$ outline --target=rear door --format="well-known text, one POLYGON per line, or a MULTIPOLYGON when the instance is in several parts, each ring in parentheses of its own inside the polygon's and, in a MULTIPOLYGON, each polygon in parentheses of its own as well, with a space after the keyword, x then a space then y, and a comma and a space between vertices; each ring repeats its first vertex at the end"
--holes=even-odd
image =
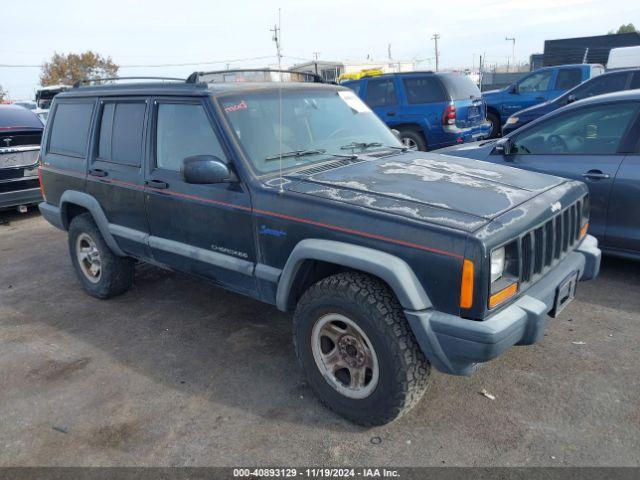
POLYGON ((583 80, 583 73, 584 71, 582 67, 567 67, 558 69, 553 86, 546 94, 546 100, 551 100, 559 96, 565 92, 579 85, 583 80))
POLYGON ((149 110, 149 100, 144 97, 128 97, 124 98, 103 98, 99 103, 93 146, 90 154, 87 181, 87 192, 97 199, 104 211, 110 225, 110 230, 117 240, 122 250, 133 256, 144 258, 149 256, 146 238, 149 232, 144 201, 144 182, 142 170, 142 160, 146 153, 146 142, 145 127, 149 110))
POLYGON ((638 110, 638 104, 631 102, 618 102, 573 109, 524 128, 512 137, 512 154, 502 159, 507 165, 569 178, 585 182, 589 188, 591 199, 591 209, 590 232, 604 241, 611 189, 619 167, 625 154, 620 152, 622 141, 638 110))
POLYGON ((364 100, 381 119, 386 123, 391 126, 397 123, 398 105, 395 82, 393 77, 384 77, 380 78, 369 78, 366 82, 364 93, 364 100))
POLYGON ((253 269, 256 259, 254 236, 252 225, 251 202, 249 191, 243 183, 187 184, 180 173, 183 159, 195 155, 213 155, 226 162, 230 162, 231 157, 222 143, 218 129, 203 100, 199 98, 158 98, 154 100, 151 133, 153 149, 146 176, 147 208, 151 234, 149 242, 154 259, 173 268, 210 279, 228 288, 245 293, 254 291, 253 269))

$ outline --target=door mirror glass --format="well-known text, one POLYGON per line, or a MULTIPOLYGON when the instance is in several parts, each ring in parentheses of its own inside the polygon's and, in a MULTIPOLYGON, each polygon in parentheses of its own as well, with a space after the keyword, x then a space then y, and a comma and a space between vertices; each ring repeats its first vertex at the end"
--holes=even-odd
POLYGON ((209 155, 196 155, 184 159, 181 170, 182 175, 186 183, 195 184, 209 184, 231 182, 237 181, 236 177, 231 170, 228 165, 217 157, 209 155))
POLYGON ((511 154, 511 142, 509 137, 505 137, 498 140, 494 148, 494 152, 501 155, 508 156, 511 154))
POLYGON ((578 99, 577 98, 575 94, 572 94, 567 97, 567 104, 569 104, 574 102, 578 99))

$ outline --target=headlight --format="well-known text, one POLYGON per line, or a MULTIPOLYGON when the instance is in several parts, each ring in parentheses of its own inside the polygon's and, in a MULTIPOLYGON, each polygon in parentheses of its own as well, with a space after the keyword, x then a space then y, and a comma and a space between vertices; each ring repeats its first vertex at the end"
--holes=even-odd
POLYGON ((517 124, 520 118, 511 116, 511 117, 508 118, 506 122, 506 125, 515 124, 517 124))
POLYGON ((490 271, 491 275, 491 281, 492 283, 502 277, 505 267, 505 247, 500 248, 496 249, 491 252, 491 267, 490 271))

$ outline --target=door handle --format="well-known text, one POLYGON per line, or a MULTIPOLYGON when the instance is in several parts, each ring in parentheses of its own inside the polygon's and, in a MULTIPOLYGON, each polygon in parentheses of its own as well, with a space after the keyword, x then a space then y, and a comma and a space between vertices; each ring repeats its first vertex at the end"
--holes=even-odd
POLYGON ((587 172, 582 174, 583 177, 589 179, 595 180, 602 179, 609 179, 611 175, 601 172, 603 171, 597 170, 591 170, 587 172))
POLYGON ((145 185, 155 189, 166 189, 169 187, 168 183, 160 180, 148 180, 144 181, 145 185))
POLYGON ((396 114, 396 112, 390 111, 392 112, 387 112, 387 116, 395 116, 396 114))
POLYGON ((98 177, 106 177, 108 174, 108 172, 100 169, 90 169, 89 172, 90 175, 98 177))

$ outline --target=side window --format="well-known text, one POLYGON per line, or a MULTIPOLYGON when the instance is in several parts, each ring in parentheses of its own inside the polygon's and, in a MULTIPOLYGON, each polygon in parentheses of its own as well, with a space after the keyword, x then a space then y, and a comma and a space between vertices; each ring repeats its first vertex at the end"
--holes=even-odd
POLYGON ((413 77, 403 79, 403 82, 407 97, 408 103, 413 104, 430 103, 434 103, 446 101, 446 97, 443 89, 438 79, 433 76, 427 76, 423 77, 413 77))
POLYGON ((634 72, 631 80, 630 89, 640 89, 640 72, 634 72))
POLYGON ((57 154, 84 158, 86 153, 87 144, 91 118, 93 107, 93 102, 63 102, 57 104, 50 136, 48 152, 57 154))
POLYGON ((535 73, 525 78, 519 82, 518 87, 518 91, 523 93, 532 92, 538 92, 547 91, 550 86, 552 75, 552 71, 550 70, 541 72, 535 73))
POLYGON ((606 155, 615 154, 623 136, 638 109, 638 103, 615 103, 570 111, 527 129, 522 134, 514 136, 512 152, 520 154, 559 155, 565 154, 592 155, 606 155))
POLYGON ((597 95, 618 91, 624 90, 626 85, 628 74, 625 72, 616 74, 608 74, 603 76, 599 76, 593 80, 576 89, 574 93, 576 99, 582 99, 597 95))
POLYGON ((370 107, 375 107, 396 105, 397 103, 393 79, 373 79, 368 81, 366 89, 366 101, 370 107))
POLYGON ((582 79, 582 70, 579 68, 562 68, 558 73, 556 83, 556 89, 560 89, 567 90, 572 88, 576 86, 581 83, 582 79))
POLYGON ((110 102, 103 105, 100 126, 98 148, 98 160, 125 165, 139 167, 141 163, 143 138, 144 121, 146 102, 110 102))
POLYGON ((226 161, 226 157, 204 109, 201 104, 185 104, 159 103, 157 111, 156 144, 156 167, 169 170, 179 171, 184 158, 195 155, 212 155, 226 161))

